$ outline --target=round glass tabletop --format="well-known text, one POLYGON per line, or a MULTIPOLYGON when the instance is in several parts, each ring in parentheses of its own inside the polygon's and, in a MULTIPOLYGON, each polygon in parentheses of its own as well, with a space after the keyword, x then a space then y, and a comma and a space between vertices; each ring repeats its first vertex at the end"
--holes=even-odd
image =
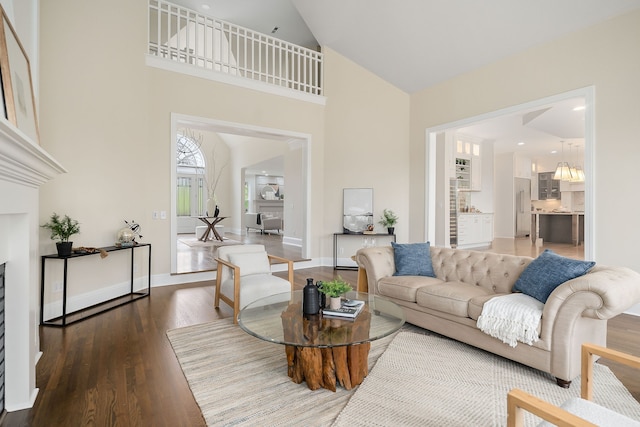
POLYGON ((302 316, 302 291, 294 291, 270 296, 252 302, 240 311, 238 319, 240 327, 249 334, 266 341, 280 344, 307 347, 333 347, 359 344, 376 340, 389 335, 398 330, 405 322, 404 312, 397 304, 383 297, 361 292, 349 292, 345 298, 365 301, 365 306, 355 319, 343 319, 319 315, 313 316, 302 316))

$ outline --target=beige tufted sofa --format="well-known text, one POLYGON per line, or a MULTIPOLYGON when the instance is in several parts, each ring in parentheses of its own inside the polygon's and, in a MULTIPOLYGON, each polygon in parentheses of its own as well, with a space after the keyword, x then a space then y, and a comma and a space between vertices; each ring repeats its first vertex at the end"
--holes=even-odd
POLYGON ((520 343, 514 348, 486 334, 475 326, 485 302, 496 296, 510 293, 514 283, 533 258, 467 250, 431 247, 432 265, 437 278, 418 276, 393 276, 395 269, 393 247, 360 248, 355 257, 359 266, 358 289, 386 297, 403 307, 408 322, 551 374, 561 386, 568 387, 572 379, 580 374, 580 359, 581 343, 586 342, 606 346, 607 320, 623 312, 640 300, 640 274, 625 267, 596 266, 586 275, 565 282, 553 291, 544 306, 538 341, 531 345, 520 343))

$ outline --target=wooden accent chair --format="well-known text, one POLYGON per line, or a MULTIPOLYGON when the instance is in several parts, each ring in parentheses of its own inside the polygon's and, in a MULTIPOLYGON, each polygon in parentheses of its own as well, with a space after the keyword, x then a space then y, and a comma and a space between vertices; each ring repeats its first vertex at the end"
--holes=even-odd
POLYGON ((524 410, 529 412, 557 426, 603 426, 640 425, 640 422, 632 420, 625 416, 603 407, 592 402, 593 394, 593 365, 595 361, 594 356, 598 356, 636 368, 640 368, 640 358, 585 342, 582 346, 581 359, 581 398, 572 398, 559 407, 542 400, 519 389, 514 389, 509 392, 507 397, 508 427, 519 427, 524 425, 524 410))
POLYGON ((213 307, 218 308, 221 300, 233 308, 234 313, 233 320, 237 325, 240 309, 261 298, 271 295, 293 291, 293 261, 273 255, 267 254, 264 245, 232 245, 218 248, 215 298, 213 307), (288 273, 288 280, 271 274, 271 265, 274 261, 280 263, 287 263, 288 273))

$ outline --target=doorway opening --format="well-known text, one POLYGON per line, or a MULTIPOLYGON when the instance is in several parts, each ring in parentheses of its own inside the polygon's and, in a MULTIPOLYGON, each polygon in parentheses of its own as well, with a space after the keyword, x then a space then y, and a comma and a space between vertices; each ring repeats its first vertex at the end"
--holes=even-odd
MULTIPOLYGON (((449 196, 451 172, 455 166, 455 135, 472 131, 482 125, 494 125, 509 117, 520 117, 521 124, 541 116, 558 106, 566 104, 572 100, 581 100, 582 104, 581 112, 584 121, 580 123, 581 158, 584 163, 584 177, 582 197, 579 201, 584 228, 583 257, 587 259, 595 259, 594 223, 593 218, 594 194, 593 187, 594 179, 593 154, 595 150, 593 101, 594 97, 594 87, 587 87, 500 110, 426 129, 425 134, 426 153, 425 218, 425 239, 441 246, 449 246, 450 242, 448 232, 450 222, 457 213, 447 201, 449 196), (445 147, 453 147, 448 154, 445 147)), ((498 209, 508 210, 508 216, 502 216, 501 226, 506 223, 512 233, 510 238, 515 239, 515 223, 517 212, 514 179, 494 179, 494 174, 507 171, 512 172, 517 159, 507 156, 498 156, 498 149, 490 138, 480 136, 482 153, 489 155, 486 162, 482 157, 483 177, 488 177, 488 186, 482 181, 482 193, 487 192, 489 201, 484 200, 484 209, 477 209, 486 212, 493 212, 498 209), (506 204, 497 204, 495 200, 508 196, 506 204)), ((537 140, 526 141, 514 140, 514 145, 520 142, 540 147, 549 152, 554 148, 560 153, 561 149, 560 142, 566 139, 559 130, 547 131, 554 136, 547 141, 537 140)), ((577 151, 572 154, 565 150, 564 155, 558 153, 555 161, 560 162, 562 157, 577 156, 577 151)), ((537 176, 538 172, 534 161, 534 169, 530 170, 532 182, 537 176)), ((470 197, 482 200, 479 192, 472 192, 470 197)), ((496 237, 503 238, 507 233, 499 232, 496 237)), ((526 205, 525 210, 531 211, 531 207, 526 205)), ((554 114, 546 114, 545 120, 554 114)), ((546 123, 545 127, 550 127, 552 123, 546 123)), ((514 172, 510 178, 518 176, 514 172)), ((469 209, 478 208, 470 205, 469 209)))
MULTIPOLYGON (((282 240, 284 245, 298 248, 302 258, 307 257, 310 251, 308 237, 310 233, 308 217, 309 205, 309 195, 310 135, 279 129, 268 128, 173 113, 171 117, 171 209, 170 213, 171 253, 171 274, 178 274, 178 252, 177 183, 179 174, 176 160, 177 136, 182 128, 198 129, 203 131, 247 138, 253 141, 265 141, 264 146, 268 146, 267 142, 276 141, 285 146, 285 155, 293 165, 290 168, 290 180, 297 184, 288 188, 284 212, 285 218, 291 218, 296 220, 286 221, 282 240)), ((250 154, 244 153, 241 142, 237 147, 229 147, 228 182, 223 185, 228 189, 224 208, 225 228, 239 234, 243 233, 246 191, 244 173, 246 162, 250 163, 251 155, 260 150, 252 149, 250 154)))

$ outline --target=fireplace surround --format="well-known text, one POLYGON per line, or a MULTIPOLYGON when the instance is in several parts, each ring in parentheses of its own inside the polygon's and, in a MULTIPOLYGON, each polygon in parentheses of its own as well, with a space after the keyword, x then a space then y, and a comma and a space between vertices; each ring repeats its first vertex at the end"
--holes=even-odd
POLYGON ((0 264, 5 264, 5 405, 7 412, 28 408, 33 405, 38 391, 35 385, 35 366, 40 355, 39 344, 39 196, 40 186, 66 170, 48 153, 5 120, 0 117, 0 196, 2 200, 0 207, 0 264))

